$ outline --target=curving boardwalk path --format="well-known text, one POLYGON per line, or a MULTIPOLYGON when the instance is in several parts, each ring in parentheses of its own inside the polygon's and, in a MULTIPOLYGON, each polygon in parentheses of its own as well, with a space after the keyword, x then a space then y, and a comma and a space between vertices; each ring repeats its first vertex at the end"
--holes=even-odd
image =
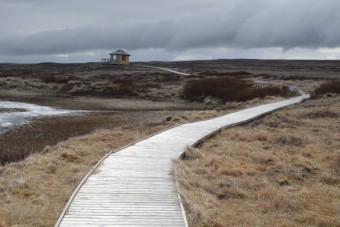
POLYGON ((306 93, 301 96, 278 102, 247 109, 209 120, 193 123, 184 124, 167 130, 123 148, 117 152, 107 155, 82 182, 76 190, 55 226, 182 226, 187 226, 186 217, 177 192, 176 184, 170 173, 171 167, 171 160, 179 157, 184 151, 186 147, 194 145, 225 127, 230 127, 236 124, 244 123, 289 105, 296 104, 310 97, 306 93))
POLYGON ((148 68, 152 68, 161 70, 174 73, 175 74, 180 75, 187 76, 191 75, 189 73, 185 73, 181 72, 171 69, 162 67, 150 66, 144 65, 140 65, 140 66, 148 68))

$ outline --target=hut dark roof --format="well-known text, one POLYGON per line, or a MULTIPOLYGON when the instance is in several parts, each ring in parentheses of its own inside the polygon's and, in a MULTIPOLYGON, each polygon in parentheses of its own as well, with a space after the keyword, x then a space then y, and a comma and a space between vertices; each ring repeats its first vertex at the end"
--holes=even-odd
POLYGON ((112 55, 122 55, 129 56, 131 55, 126 52, 120 49, 117 50, 109 54, 112 55))

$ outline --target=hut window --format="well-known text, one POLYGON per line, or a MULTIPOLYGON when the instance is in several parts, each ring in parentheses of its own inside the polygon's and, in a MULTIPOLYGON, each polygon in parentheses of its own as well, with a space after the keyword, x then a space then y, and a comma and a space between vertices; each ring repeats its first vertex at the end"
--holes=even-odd
POLYGON ((125 61, 126 60, 126 56, 123 55, 122 57, 122 61, 125 61))

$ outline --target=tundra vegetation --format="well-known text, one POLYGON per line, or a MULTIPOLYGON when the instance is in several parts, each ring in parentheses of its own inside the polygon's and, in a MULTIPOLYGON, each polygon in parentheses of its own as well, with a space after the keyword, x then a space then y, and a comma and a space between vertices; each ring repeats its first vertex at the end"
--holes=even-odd
MULTIPOLYGON (((244 108, 281 100, 287 96, 285 85, 297 85, 306 91, 315 94, 313 99, 273 114, 244 126, 226 130, 207 141, 195 150, 187 150, 184 160, 175 162, 174 172, 181 185, 181 191, 188 214, 190 224, 194 226, 263 225, 272 226, 274 222, 289 226, 309 225, 330 226, 339 225, 338 215, 334 213, 339 205, 339 160, 337 147, 339 147, 339 95, 332 90, 317 91, 319 85, 325 83, 329 87, 337 81, 340 70, 338 62, 295 61, 218 60, 214 61, 169 62, 152 62, 153 65, 191 73, 191 76, 180 76, 154 69, 140 67, 137 62, 128 66, 106 66, 94 63, 80 64, 65 64, 45 63, 33 65, 2 64, 0 72, 0 99, 26 102, 63 108, 93 110, 90 115, 34 119, 31 123, 0 135, 0 226, 52 226, 62 211, 73 191, 90 169, 107 153, 143 137, 177 124, 212 118, 244 108), (279 87, 266 84, 254 84, 252 80, 262 80, 284 85, 279 87), (230 89, 234 86, 245 91, 243 95, 236 90, 223 90, 220 84, 230 89), (200 93, 190 89, 195 86, 200 93), (234 85, 228 87, 227 81, 234 85)), ((0 109, 1 113, 11 111, 25 111, 0 109)))

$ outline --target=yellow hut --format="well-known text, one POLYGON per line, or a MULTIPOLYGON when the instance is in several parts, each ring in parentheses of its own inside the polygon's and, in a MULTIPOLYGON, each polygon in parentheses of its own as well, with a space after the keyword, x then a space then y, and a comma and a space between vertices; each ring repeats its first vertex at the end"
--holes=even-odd
POLYGON ((120 49, 117 50, 109 54, 110 56, 110 58, 108 59, 102 59, 102 63, 107 64, 125 65, 128 65, 129 63, 129 58, 130 54, 120 49))

